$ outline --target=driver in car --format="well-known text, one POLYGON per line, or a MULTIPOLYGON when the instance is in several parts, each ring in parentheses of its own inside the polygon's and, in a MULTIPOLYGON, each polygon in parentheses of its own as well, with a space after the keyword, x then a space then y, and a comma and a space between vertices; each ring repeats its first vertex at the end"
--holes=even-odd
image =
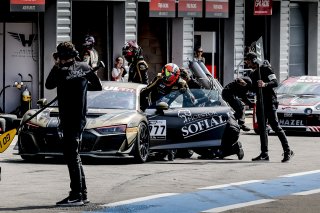
POLYGON ((152 82, 145 88, 140 92, 141 98, 141 110, 145 111, 144 110, 150 106, 155 106, 157 102, 162 99, 165 95, 172 94, 169 98, 168 106, 180 94, 185 94, 190 97, 191 100, 195 103, 196 101, 188 86, 187 82, 181 78, 180 73, 180 69, 175 63, 169 63, 164 66, 162 70, 152 82))
MULTIPOLYGON (((172 63, 168 63, 163 67, 162 71, 158 75, 147 87, 142 90, 140 94, 141 98, 141 110, 145 111, 144 110, 150 106, 155 106, 158 101, 161 101, 162 98, 167 95, 170 94, 168 105, 170 105, 176 98, 179 94, 183 94, 189 96, 190 100, 194 102, 196 101, 194 97, 190 91, 188 86, 185 80, 180 77, 180 68, 176 64, 172 63)), ((168 150, 167 155, 167 159, 170 161, 174 160, 174 156, 175 154, 174 150, 168 150)))

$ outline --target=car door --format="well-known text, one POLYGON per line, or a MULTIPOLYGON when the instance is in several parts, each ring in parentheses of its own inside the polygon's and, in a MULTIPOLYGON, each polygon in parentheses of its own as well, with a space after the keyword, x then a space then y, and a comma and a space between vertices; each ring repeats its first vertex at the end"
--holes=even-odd
POLYGON ((230 108, 221 102, 219 95, 210 100, 207 100, 208 103, 204 103, 190 107, 183 107, 183 94, 181 94, 173 101, 168 101, 165 96, 161 101, 169 103, 169 108, 164 110, 158 109, 147 109, 146 111, 149 122, 151 145, 151 149, 166 149, 187 148, 206 147, 219 146, 221 143, 221 138, 229 116, 230 108))

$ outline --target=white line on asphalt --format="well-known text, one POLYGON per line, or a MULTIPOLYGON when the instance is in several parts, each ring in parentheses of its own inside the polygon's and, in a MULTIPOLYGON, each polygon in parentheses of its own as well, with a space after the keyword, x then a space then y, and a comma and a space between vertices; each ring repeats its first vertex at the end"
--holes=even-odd
POLYGON ((235 204, 222 207, 215 208, 203 211, 200 213, 214 213, 221 212, 233 209, 245 207, 255 205, 271 202, 276 200, 272 199, 260 199, 262 200, 257 200, 243 203, 235 204))
POLYGON ((171 196, 179 194, 177 193, 164 193, 162 194, 153 195, 139 198, 138 198, 122 201, 112 203, 108 204, 101 205, 101 206, 106 207, 112 207, 121 205, 130 204, 132 203, 144 201, 158 198, 171 196))
POLYGON ((197 189, 215 189, 228 187, 232 186, 241 185, 252 183, 258 182, 262 182, 264 180, 248 180, 250 181, 245 181, 232 183, 228 184, 217 185, 200 188, 197 189))
POLYGON ((312 189, 314 190, 304 191, 291 194, 293 195, 308 195, 318 193, 320 193, 320 189, 312 189))
POLYGON ((309 174, 320 173, 320 170, 315 170, 311 171, 303 172, 299 173, 295 173, 281 176, 278 177, 290 177, 301 176, 309 174))

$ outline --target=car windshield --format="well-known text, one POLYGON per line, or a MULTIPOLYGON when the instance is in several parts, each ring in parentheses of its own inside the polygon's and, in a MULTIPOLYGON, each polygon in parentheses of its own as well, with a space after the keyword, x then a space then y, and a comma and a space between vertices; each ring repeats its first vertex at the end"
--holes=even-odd
POLYGON ((318 82, 301 82, 297 81, 291 82, 286 82, 284 81, 278 88, 277 90, 277 94, 299 95, 320 95, 320 83, 318 82))
POLYGON ((168 94, 164 96, 151 105, 149 108, 156 108, 157 103, 164 102, 168 103, 170 109, 171 108, 175 108, 194 107, 208 107, 226 105, 226 104, 222 99, 217 90, 195 89, 190 89, 191 92, 197 101, 196 100, 196 104, 193 103, 187 93, 180 93, 179 91, 175 91, 168 94))
POLYGON ((88 103, 87 102, 88 108, 101 109, 131 109, 129 110, 135 109, 136 103, 136 90, 127 88, 122 88, 112 89, 104 88, 104 90, 100 91, 88 91, 87 99, 88 103))

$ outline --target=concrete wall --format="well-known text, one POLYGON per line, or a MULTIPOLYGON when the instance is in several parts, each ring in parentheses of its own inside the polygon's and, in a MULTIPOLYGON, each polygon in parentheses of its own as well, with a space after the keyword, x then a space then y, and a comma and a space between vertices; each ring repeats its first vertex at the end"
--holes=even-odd
POLYGON ((44 90, 43 92, 40 92, 40 98, 43 97, 47 98, 49 101, 55 97, 56 95, 56 91, 54 90, 46 90, 44 86, 45 82, 46 79, 51 69, 54 64, 52 53, 56 52, 56 42, 57 26, 56 19, 57 7, 56 2, 50 1, 49 1, 46 6, 46 11, 44 14, 44 38, 43 47, 44 51, 43 58, 44 62, 43 69, 43 78, 39 80, 41 81, 39 83, 43 86, 44 90))

